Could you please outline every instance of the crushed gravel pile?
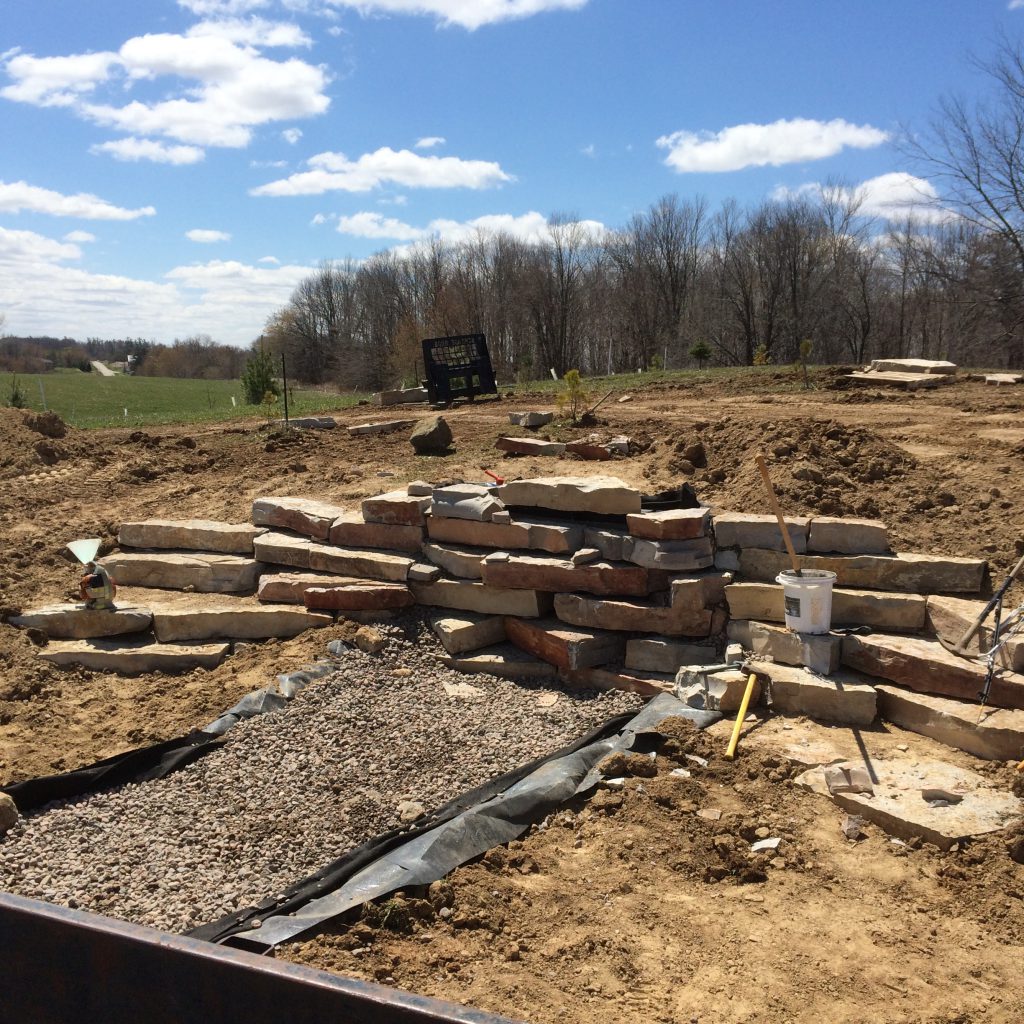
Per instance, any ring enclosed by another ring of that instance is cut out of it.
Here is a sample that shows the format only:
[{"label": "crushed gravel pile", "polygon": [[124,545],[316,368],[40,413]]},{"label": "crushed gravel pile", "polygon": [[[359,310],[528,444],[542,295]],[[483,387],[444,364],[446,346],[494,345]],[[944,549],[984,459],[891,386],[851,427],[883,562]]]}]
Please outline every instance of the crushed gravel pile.
[{"label": "crushed gravel pile", "polygon": [[231,731],[223,748],[165,779],[58,804],[17,824],[0,844],[0,889],[174,931],[184,931],[279,892],[364,841],[401,823],[412,801],[429,810],[466,790],[573,741],[610,716],[640,707],[639,697],[624,693],[568,693],[556,687],[518,684],[485,676],[467,677],[436,664],[437,642],[418,615],[382,629],[389,642],[380,656],[350,651],[335,673],[309,686],[285,710],[244,722]]}]

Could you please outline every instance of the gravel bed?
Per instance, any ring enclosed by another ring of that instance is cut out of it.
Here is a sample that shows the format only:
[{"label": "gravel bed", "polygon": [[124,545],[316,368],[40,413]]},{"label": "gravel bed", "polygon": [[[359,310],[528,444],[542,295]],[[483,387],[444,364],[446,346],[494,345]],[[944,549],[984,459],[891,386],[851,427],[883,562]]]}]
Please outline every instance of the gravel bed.
[{"label": "gravel bed", "polygon": [[[379,628],[389,639],[381,655],[349,651],[336,672],[310,685],[283,710],[241,723],[230,732],[224,747],[165,779],[53,805],[17,824],[0,843],[0,889],[179,933],[280,892],[363,841],[401,824],[405,801],[419,801],[427,811],[482,782],[568,744],[610,716],[642,706],[637,696],[617,691],[569,693],[556,686],[466,675],[438,666],[434,656],[442,650],[419,614]],[[466,684],[481,692],[466,696]]]}]

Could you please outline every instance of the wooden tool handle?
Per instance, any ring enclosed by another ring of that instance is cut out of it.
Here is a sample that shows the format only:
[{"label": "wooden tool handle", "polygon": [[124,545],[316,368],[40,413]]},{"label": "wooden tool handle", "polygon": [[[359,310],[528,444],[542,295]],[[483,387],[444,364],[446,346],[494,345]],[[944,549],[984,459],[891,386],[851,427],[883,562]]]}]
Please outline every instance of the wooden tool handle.
[{"label": "wooden tool handle", "polygon": [[785,545],[790,558],[792,567],[796,575],[801,575],[800,564],[791,541],[789,533],[771,481],[765,459],[762,454],[758,454],[755,459],[766,487],[770,506],[777,518]]},{"label": "wooden tool handle", "polygon": [[757,677],[752,671],[749,676],[733,728],[729,744],[724,757],[730,760],[734,759],[741,732],[748,710]]}]

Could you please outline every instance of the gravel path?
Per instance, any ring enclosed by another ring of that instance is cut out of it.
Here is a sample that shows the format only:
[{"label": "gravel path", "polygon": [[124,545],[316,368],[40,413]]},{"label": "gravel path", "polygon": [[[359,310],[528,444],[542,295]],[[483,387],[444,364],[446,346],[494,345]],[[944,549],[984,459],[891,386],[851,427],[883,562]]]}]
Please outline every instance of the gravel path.
[{"label": "gravel path", "polygon": [[[569,743],[609,716],[641,706],[636,696],[618,692],[583,694],[454,672],[436,664],[437,641],[418,616],[381,629],[389,638],[385,651],[376,657],[351,650],[338,672],[312,684],[282,711],[239,724],[229,735],[223,748],[165,779],[57,805],[18,824],[0,844],[0,889],[174,931],[183,931],[280,892],[363,841],[400,824],[403,801],[418,801],[428,810],[488,779]],[[445,684],[463,694],[468,683],[480,693],[460,696],[446,692]]]}]

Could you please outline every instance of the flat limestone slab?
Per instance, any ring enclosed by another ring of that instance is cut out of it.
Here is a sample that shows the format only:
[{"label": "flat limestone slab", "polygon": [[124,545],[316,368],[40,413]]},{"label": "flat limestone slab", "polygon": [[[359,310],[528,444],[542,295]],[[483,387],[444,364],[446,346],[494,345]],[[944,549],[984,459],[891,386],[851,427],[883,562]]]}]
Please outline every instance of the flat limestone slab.
[{"label": "flat limestone slab", "polygon": [[230,639],[264,639],[272,637],[292,637],[308,629],[332,624],[333,619],[330,615],[318,614],[290,605],[214,606],[187,608],[166,607],[154,609],[153,626],[157,640],[163,643],[221,638]]},{"label": "flat limestone slab", "polygon": [[891,358],[873,359],[870,364],[872,371],[883,372],[897,372],[923,374],[951,375],[957,372],[957,365],[948,361],[944,361],[908,358]]},{"label": "flat limestone slab", "polygon": [[633,565],[598,562],[575,567],[570,559],[519,554],[510,555],[500,552],[486,556],[483,561],[483,581],[490,585],[514,589],[524,588],[553,592],[581,591],[602,595],[645,596],[659,586],[645,568]]},{"label": "flat limestone slab", "polygon": [[312,547],[312,541],[304,537],[275,532],[267,532],[254,541],[254,555],[259,562],[272,565],[281,565],[306,569],[310,568],[310,554]]},{"label": "flat limestone slab", "polygon": [[670,582],[671,607],[682,607],[697,608],[723,604],[725,600],[725,588],[732,583],[733,575],[728,572],[711,570],[677,575]]},{"label": "flat limestone slab", "polygon": [[261,576],[256,595],[260,603],[291,604],[304,605],[304,592],[311,587],[327,587],[342,586],[352,583],[362,583],[366,581],[353,577],[345,577],[322,573],[279,573]]},{"label": "flat limestone slab", "polygon": [[758,660],[751,663],[751,668],[769,680],[774,711],[785,715],[804,716],[821,721],[859,727],[870,725],[876,717],[877,703],[875,687],[863,677],[851,672],[837,672],[827,679],[803,668]]},{"label": "flat limestone slab", "polygon": [[210,520],[193,519],[185,520],[152,519],[141,521],[121,523],[118,534],[118,544],[123,547],[157,549],[188,550],[253,555],[253,541],[266,530],[246,523],[232,524]]},{"label": "flat limestone slab", "polygon": [[891,551],[886,525],[876,520],[828,517],[816,517],[811,519],[808,535],[807,551],[817,553],[863,554],[886,554]]},{"label": "flat limestone slab", "polygon": [[412,428],[417,421],[410,419],[376,422],[370,422],[353,425],[347,428],[349,434],[354,436],[365,435],[380,435]]},{"label": "flat limestone slab", "polygon": [[129,675],[158,671],[172,673],[188,671],[197,667],[211,669],[217,666],[229,652],[229,643],[199,644],[166,644],[141,641],[132,643],[99,639],[70,641],[54,641],[39,651],[39,658],[57,665],[80,665],[90,669]]},{"label": "flat limestone slab", "polygon": [[[958,657],[944,649],[938,642],[910,637],[881,634],[874,634],[866,637],[848,636],[843,639],[842,664],[865,673],[898,683],[918,692],[926,692],[976,702],[987,672],[982,664]],[[1024,675],[1001,670],[994,678],[989,703],[997,707],[1024,709]]]},{"label": "flat limestone slab", "polygon": [[[924,594],[943,593],[979,593],[988,563],[980,559],[918,554],[896,554],[891,556],[873,555],[799,555],[800,568],[829,570],[837,573],[836,585],[840,586]],[[738,573],[747,580],[774,582],[779,572],[790,567],[788,556],[782,551],[753,548],[746,548],[739,553]]]},{"label": "flat limestone slab", "polygon": [[[835,793],[830,799],[850,813],[857,814],[878,825],[889,834],[904,839],[920,838],[945,850],[951,849],[959,840],[1000,831],[1024,812],[1024,804],[1009,793],[993,789],[976,773],[937,761],[908,761],[888,759],[871,763],[878,779],[872,780],[873,794]],[[796,786],[830,797],[825,777],[826,768],[818,767],[802,774],[795,781]],[[962,796],[958,803],[937,802],[935,807],[922,795],[933,790],[943,790]],[[863,769],[861,762],[841,762],[836,768]]]},{"label": "flat limestone slab", "polygon": [[714,565],[714,543],[708,536],[691,540],[673,541],[658,541],[633,539],[625,559],[646,568],[680,572],[704,569]]},{"label": "flat limestone slab", "polygon": [[584,532],[584,538],[583,542],[586,546],[597,549],[606,561],[625,561],[627,553],[632,550],[633,537],[627,531],[601,527],[585,527]]},{"label": "flat limestone slab", "polygon": [[505,620],[506,634],[510,642],[531,654],[566,670],[574,670],[622,661],[625,653],[625,638],[617,634],[567,626],[558,620],[521,619],[510,617]]},{"label": "flat limestone slab", "polygon": [[[889,632],[916,631],[924,628],[927,599],[923,595],[861,590],[846,590],[834,588],[832,595],[832,625],[865,625]],[[724,593],[732,618],[784,623],[784,600],[783,589],[780,585],[765,583],[733,583],[725,587]]]},{"label": "flat limestone slab", "polygon": [[819,635],[794,632],[784,627],[768,623],[748,622],[749,647],[755,655],[785,664],[804,667],[824,677],[838,670],[841,658],[842,637],[830,633]]},{"label": "flat limestone slab", "polygon": [[494,447],[509,454],[535,456],[562,456],[566,450],[566,444],[559,442],[550,442],[535,438],[499,437]]},{"label": "flat limestone slab", "polygon": [[132,586],[177,589],[189,587],[204,593],[229,593],[250,591],[255,588],[261,568],[260,562],[248,557],[237,555],[194,552],[125,552],[109,555],[99,560],[119,586]]},{"label": "flat limestone slab", "polygon": [[538,617],[548,614],[552,608],[552,598],[550,594],[531,590],[502,588],[475,581],[442,579],[432,583],[423,584],[410,581],[409,586],[418,604],[476,612],[491,615],[513,615],[519,617]]},{"label": "flat limestone slab", "polygon": [[407,579],[408,572],[415,560],[404,555],[369,549],[352,549],[316,544],[311,544],[309,551],[309,568],[354,577],[403,582]]},{"label": "flat limestone slab", "polygon": [[433,518],[440,519],[453,519],[484,523],[490,521],[494,514],[505,508],[496,496],[495,489],[484,485],[462,483],[436,488],[432,491],[430,511]]},{"label": "flat limestone slab", "polygon": [[419,552],[424,538],[424,529],[420,526],[393,525],[366,521],[358,513],[347,513],[334,521],[330,527],[329,542],[334,545],[345,547],[386,549],[414,553]]},{"label": "flat limestone slab", "polygon": [[550,477],[511,481],[496,489],[505,506],[530,506],[566,512],[588,512],[600,514],[625,514],[641,512],[641,494],[616,477],[595,476],[591,477]]},{"label": "flat limestone slab", "polygon": [[378,611],[398,609],[408,607],[414,603],[414,599],[407,587],[402,584],[363,580],[346,584],[306,588],[303,595],[305,606],[310,610],[356,611]]},{"label": "flat limestone slab", "polygon": [[528,411],[529,412],[509,413],[508,418],[510,424],[530,428],[538,428],[552,422],[554,418],[554,413],[550,412]]},{"label": "flat limestone slab", "polygon": [[[984,609],[986,603],[944,596],[934,596],[927,599],[927,619],[929,628],[938,636],[953,644],[959,643],[969,626],[973,624]],[[996,661],[1002,667],[1011,669],[1017,672],[1024,672],[1024,636],[1018,635],[1002,645]],[[987,652],[991,645],[995,618],[991,612],[985,622],[966,646],[967,650],[976,653]]]},{"label": "flat limestone slab", "polygon": [[892,371],[871,371],[851,373],[845,376],[856,383],[904,388],[909,391],[915,391],[920,388],[932,388],[937,387],[952,380],[951,376],[924,373],[916,373]]},{"label": "flat limestone slab", "polygon": [[652,638],[629,639],[626,647],[625,668],[641,672],[655,672],[674,676],[683,665],[713,664],[718,660],[714,647],[707,645],[699,645]]},{"label": "flat limestone slab", "polygon": [[1018,761],[1024,758],[1024,711],[986,708],[979,721],[978,705],[911,691],[891,685],[878,685],[876,689],[880,716],[883,720],[985,759]]},{"label": "flat limestone slab", "polygon": [[503,616],[486,616],[465,612],[457,615],[441,615],[433,619],[432,628],[448,654],[458,654],[506,642],[505,620]]},{"label": "flat limestone slab", "polygon": [[452,575],[464,579],[482,579],[482,560],[489,553],[488,549],[472,548],[428,542],[423,545],[423,553],[426,558]]},{"label": "flat limestone slab", "polygon": [[655,696],[662,693],[673,693],[675,689],[675,681],[673,676],[655,673],[642,673],[632,669],[613,667],[592,667],[561,673],[562,677],[566,684],[576,689],[617,690],[636,693],[642,696]]},{"label": "flat limestone slab", "polygon": [[529,539],[529,548],[552,554],[572,554],[584,546],[584,528],[577,524],[557,522],[539,518],[517,517],[512,524],[527,527]]},{"label": "flat limestone slab", "polygon": [[709,526],[710,510],[706,508],[695,509],[675,509],[627,515],[626,525],[630,534],[636,538],[659,541],[689,540],[703,537]]},{"label": "flat limestone slab", "polygon": [[587,628],[664,634],[670,636],[705,637],[710,633],[713,616],[712,611],[703,607],[694,608],[686,606],[666,607],[648,602],[594,598],[574,593],[555,594],[554,609],[557,617],[568,624]]},{"label": "flat limestone slab", "polygon": [[129,634],[148,630],[152,621],[152,612],[147,608],[129,605],[119,605],[113,610],[88,610],[81,604],[59,604],[29,610],[8,620],[10,624],[19,628],[33,628],[41,630],[50,638],[83,639]]},{"label": "flat limestone slab", "polygon": [[504,678],[556,678],[559,670],[548,662],[533,656],[510,644],[500,644],[471,654],[456,655],[440,659],[442,664],[467,674],[486,674]]},{"label": "flat limestone slab", "polygon": [[480,547],[492,550],[527,549],[531,548],[529,527],[519,523],[502,524],[445,516],[437,516],[432,514],[426,519],[427,535],[431,541]]},{"label": "flat limestone slab", "polygon": [[[714,528],[716,543],[719,548],[733,547],[766,549],[786,552],[786,547],[775,515],[723,512],[714,516]],[[806,552],[810,519],[806,517],[784,517],[795,552],[800,553]]]},{"label": "flat limestone slab", "polygon": [[362,500],[361,509],[364,521],[393,525],[416,526],[421,528],[424,524],[424,514],[430,505],[430,498],[409,495],[404,488]]},{"label": "flat limestone slab", "polygon": [[1014,385],[1024,383],[1024,374],[1002,373],[984,375],[985,383],[993,385]]},{"label": "flat limestone slab", "polygon": [[343,508],[330,503],[299,497],[276,496],[258,498],[252,503],[252,522],[258,526],[277,527],[290,530],[317,540],[326,540],[329,535],[331,524],[346,512]]}]

